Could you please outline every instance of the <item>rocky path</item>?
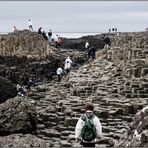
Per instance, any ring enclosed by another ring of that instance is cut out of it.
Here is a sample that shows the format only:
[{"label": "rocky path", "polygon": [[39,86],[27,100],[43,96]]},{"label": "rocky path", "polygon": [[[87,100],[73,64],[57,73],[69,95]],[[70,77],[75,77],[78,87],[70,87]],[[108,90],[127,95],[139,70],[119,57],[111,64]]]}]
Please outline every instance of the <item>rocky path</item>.
[{"label": "rocky path", "polygon": [[36,136],[48,141],[48,143],[50,139],[52,147],[59,146],[66,147],[75,145],[74,136],[74,132],[77,121],[81,114],[84,113],[84,105],[89,101],[93,102],[95,109],[95,114],[100,118],[103,128],[103,137],[98,144],[104,147],[109,146],[113,146],[114,144],[120,137],[128,127],[128,125],[132,120],[133,114],[139,109],[143,107],[143,100],[138,100],[136,103],[135,99],[129,98],[122,96],[117,92],[118,86],[120,86],[126,82],[126,78],[125,80],[120,77],[112,77],[113,73],[113,69],[117,67],[112,63],[105,60],[96,60],[74,71],[71,71],[69,75],[60,82],[53,82],[49,84],[39,85],[30,95],[31,98],[36,100],[36,109],[38,117],[37,125]]}]

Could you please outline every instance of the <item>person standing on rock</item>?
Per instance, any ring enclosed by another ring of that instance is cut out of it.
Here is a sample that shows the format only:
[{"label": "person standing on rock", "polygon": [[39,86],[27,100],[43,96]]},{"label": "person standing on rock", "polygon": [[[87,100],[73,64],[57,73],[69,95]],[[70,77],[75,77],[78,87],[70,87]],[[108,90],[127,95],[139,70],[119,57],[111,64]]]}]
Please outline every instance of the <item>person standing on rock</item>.
[{"label": "person standing on rock", "polygon": [[91,53],[92,59],[96,59],[96,48],[94,47],[91,48]]},{"label": "person standing on rock", "polygon": [[63,75],[63,71],[61,67],[59,67],[56,72],[56,73],[58,77],[58,81],[61,81]]},{"label": "person standing on rock", "polygon": [[49,42],[51,42],[52,33],[51,28],[48,33]]},{"label": "person standing on rock", "polygon": [[109,49],[108,48],[111,44],[110,38],[107,36],[106,35],[104,39],[105,47],[105,48]]},{"label": "person standing on rock", "polygon": [[86,110],[85,114],[81,115],[81,116],[78,121],[76,125],[75,132],[75,136],[76,142],[79,142],[80,140],[80,144],[85,147],[95,147],[95,144],[97,139],[102,137],[102,128],[99,118],[93,114],[94,107],[93,104],[89,103],[87,103],[85,107],[85,112]]},{"label": "person standing on rock", "polygon": [[64,70],[68,73],[70,70],[72,62],[73,63],[69,56],[68,56],[65,61]]},{"label": "person standing on rock", "polygon": [[30,32],[31,31],[33,31],[33,27],[32,22],[29,18],[28,23]]},{"label": "person standing on rock", "polygon": [[42,28],[41,26],[38,30],[38,34],[42,34],[41,35],[43,34],[42,29]]}]

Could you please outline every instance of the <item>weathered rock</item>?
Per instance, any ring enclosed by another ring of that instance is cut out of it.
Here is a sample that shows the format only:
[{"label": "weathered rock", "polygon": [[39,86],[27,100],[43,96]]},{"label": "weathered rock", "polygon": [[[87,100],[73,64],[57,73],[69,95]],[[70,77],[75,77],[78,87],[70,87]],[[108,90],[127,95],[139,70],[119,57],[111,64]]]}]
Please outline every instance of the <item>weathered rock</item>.
[{"label": "weathered rock", "polygon": [[5,102],[8,98],[15,97],[17,95],[17,91],[16,88],[13,83],[9,80],[5,78],[1,77],[0,78],[0,85],[1,83],[0,92],[0,103],[1,103]]},{"label": "weathered rock", "polygon": [[136,114],[129,128],[120,139],[119,142],[118,142],[113,146],[118,147],[147,147],[148,145],[148,129],[147,131],[148,125],[148,107],[146,107],[141,110],[141,111]]},{"label": "weathered rock", "polygon": [[21,132],[22,133],[30,133],[34,131],[35,131],[36,127],[36,115],[35,108],[34,104],[33,104],[26,98],[22,98],[16,97],[16,98],[9,100],[8,100],[4,103],[0,105],[0,135],[4,135]]},{"label": "weathered rock", "polygon": [[0,146],[3,147],[22,147],[26,148],[31,147],[48,147],[46,148],[50,147],[51,143],[50,141],[46,141],[42,139],[36,137],[36,136],[28,134],[24,135],[25,134],[12,134],[12,135],[1,137],[0,138]]}]

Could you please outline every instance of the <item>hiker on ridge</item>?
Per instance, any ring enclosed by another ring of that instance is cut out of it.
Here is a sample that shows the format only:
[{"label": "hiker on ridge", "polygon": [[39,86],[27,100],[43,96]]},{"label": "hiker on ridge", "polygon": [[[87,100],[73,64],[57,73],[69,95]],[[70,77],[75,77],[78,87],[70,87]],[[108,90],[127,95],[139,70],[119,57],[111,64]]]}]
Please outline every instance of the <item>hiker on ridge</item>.
[{"label": "hiker on ridge", "polygon": [[31,31],[33,31],[33,27],[32,22],[29,18],[28,23],[30,32]]},{"label": "hiker on ridge", "polygon": [[38,30],[38,34],[42,34],[41,35],[43,34],[42,29],[42,28],[41,26]]},{"label": "hiker on ridge", "polygon": [[101,138],[102,134],[102,128],[99,118],[93,114],[94,107],[91,103],[87,103],[85,107],[85,112],[86,110],[85,114],[81,115],[81,116],[78,121],[76,125],[75,132],[75,136],[76,142],[80,141],[80,144],[85,147],[95,147],[95,145],[97,138]]}]

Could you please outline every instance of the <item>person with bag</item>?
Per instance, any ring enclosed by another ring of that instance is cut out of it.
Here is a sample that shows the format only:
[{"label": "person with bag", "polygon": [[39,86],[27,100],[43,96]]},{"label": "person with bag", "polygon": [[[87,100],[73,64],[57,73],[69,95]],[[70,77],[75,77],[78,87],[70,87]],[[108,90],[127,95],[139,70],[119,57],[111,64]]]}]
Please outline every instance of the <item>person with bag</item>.
[{"label": "person with bag", "polygon": [[85,147],[95,147],[96,140],[97,138],[101,138],[102,134],[102,128],[99,118],[93,114],[93,110],[94,110],[93,104],[89,103],[87,103],[85,107],[86,112],[84,113],[86,114],[82,114],[78,121],[76,125],[75,132],[75,136],[76,142],[80,141],[80,144]]}]

